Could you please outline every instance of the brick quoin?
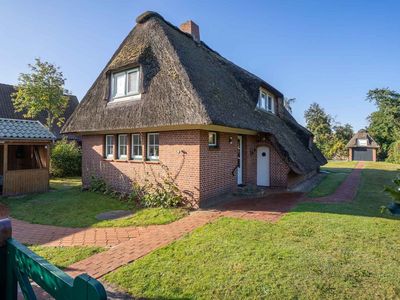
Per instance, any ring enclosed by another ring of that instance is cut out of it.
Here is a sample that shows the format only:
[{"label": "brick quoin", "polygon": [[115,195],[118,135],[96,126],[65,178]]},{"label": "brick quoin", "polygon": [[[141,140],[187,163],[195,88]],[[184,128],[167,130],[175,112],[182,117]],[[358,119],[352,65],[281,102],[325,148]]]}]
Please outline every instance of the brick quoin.
[{"label": "brick quoin", "polygon": [[[146,182],[161,183],[167,172],[163,166],[167,166],[170,173],[178,187],[188,199],[194,207],[206,205],[208,201],[221,195],[234,192],[237,188],[237,180],[235,168],[237,164],[238,147],[237,140],[238,134],[221,132],[218,133],[218,147],[212,149],[208,145],[208,131],[202,130],[159,131],[159,156],[160,162],[147,161],[121,160],[116,159],[117,144],[114,145],[115,159],[110,160],[104,159],[104,135],[83,135],[82,140],[83,161],[82,168],[83,187],[88,187],[92,176],[97,176],[102,178],[117,191],[130,193],[134,181],[142,185]],[[259,141],[258,136],[248,135],[243,135],[243,183],[249,185],[256,185],[257,179],[257,147],[266,146],[270,148],[270,182],[272,187],[281,187],[285,188],[300,177],[290,173],[290,168],[268,140]],[[146,133],[142,133],[143,152],[144,159],[146,155]],[[130,154],[130,136],[128,150]]]}]

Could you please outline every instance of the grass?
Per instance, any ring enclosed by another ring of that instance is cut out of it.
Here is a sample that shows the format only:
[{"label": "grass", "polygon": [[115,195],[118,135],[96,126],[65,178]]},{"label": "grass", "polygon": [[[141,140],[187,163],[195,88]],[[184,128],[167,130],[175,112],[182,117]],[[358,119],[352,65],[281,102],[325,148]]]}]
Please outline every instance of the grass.
[{"label": "grass", "polygon": [[351,203],[339,204],[302,203],[276,223],[268,223],[228,218],[224,218],[198,229],[181,239],[109,274],[104,278],[110,282],[116,284],[136,297],[186,299],[373,299],[396,299],[400,297],[400,287],[398,283],[400,276],[400,246],[398,235],[400,231],[400,218],[380,213],[380,206],[388,204],[391,200],[382,190],[383,184],[390,184],[391,179],[398,173],[399,165],[379,163],[368,163],[362,174],[361,186],[355,200]]},{"label": "grass", "polygon": [[38,255],[44,258],[51,263],[61,269],[65,268],[74,263],[89,257],[93,255],[101,252],[106,249],[99,247],[84,247],[80,246],[68,247],[55,247],[33,246],[28,247]]},{"label": "grass", "polygon": [[[68,179],[51,179],[51,191],[46,193],[29,195],[22,197],[16,197],[0,198],[0,202],[8,206],[12,217],[32,223],[70,227],[109,227],[132,226],[143,226],[155,224],[164,224],[172,222],[186,215],[187,211],[183,209],[174,209],[150,208],[135,210],[127,203],[119,200],[110,196],[87,191],[81,191],[80,178],[70,178]],[[130,210],[134,211],[133,216],[121,219],[102,221],[96,220],[96,215],[113,210]]]},{"label": "grass", "polygon": [[308,197],[314,198],[319,197],[327,196],[333,194],[343,181],[345,180],[356,164],[358,162],[352,161],[330,161],[321,169],[329,172],[322,180],[313,190],[308,193]]}]

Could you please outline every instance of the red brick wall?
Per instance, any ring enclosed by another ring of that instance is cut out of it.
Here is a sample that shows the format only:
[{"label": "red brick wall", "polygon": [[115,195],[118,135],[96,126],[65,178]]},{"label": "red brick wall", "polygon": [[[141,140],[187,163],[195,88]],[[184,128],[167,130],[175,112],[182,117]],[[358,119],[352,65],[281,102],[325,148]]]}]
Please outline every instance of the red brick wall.
[{"label": "red brick wall", "polygon": [[[103,149],[104,135],[91,135],[82,137],[82,148],[83,152],[82,175],[83,184],[86,188],[90,183],[91,175],[100,176],[116,190],[124,192],[130,192],[133,180],[143,184],[146,179],[153,183],[159,182],[166,174],[161,164],[156,162],[136,161],[105,160],[103,156]],[[177,131],[175,132],[160,132],[159,138],[160,150],[160,162],[168,167],[170,172],[175,179],[178,186],[191,201],[197,202],[200,197],[199,170],[199,148],[200,131]],[[143,153],[145,156],[146,135],[142,135]]]},{"label": "red brick wall", "polygon": [[[237,164],[237,135],[228,133],[218,133],[218,148],[210,148],[208,145],[208,131],[201,131],[200,138],[201,143],[200,150],[200,177],[201,182],[200,189],[202,205],[205,205],[214,198],[222,194],[234,192],[237,188],[237,180],[236,173],[232,176],[232,172],[235,168]],[[232,136],[232,143],[228,140]]]},{"label": "red brick wall", "polygon": [[[130,192],[133,180],[142,184],[147,180],[153,183],[159,182],[166,174],[161,165],[166,165],[175,179],[177,185],[182,190],[189,200],[197,206],[201,200],[203,206],[220,195],[234,192],[237,188],[237,181],[236,172],[231,175],[237,164],[237,134],[229,133],[218,133],[218,147],[214,149],[208,147],[208,131],[198,130],[160,132],[159,138],[160,150],[160,160],[161,164],[156,162],[136,161],[105,160],[103,152],[104,135],[97,135],[83,136],[82,140],[83,156],[83,169],[82,173],[83,183],[86,188],[90,183],[90,177],[93,175],[101,177],[115,189],[119,191]],[[288,187],[288,178],[289,168],[268,140],[260,142],[257,136],[243,136],[243,183],[253,185],[257,184],[257,147],[262,145],[270,147],[270,182],[272,187]],[[144,158],[146,153],[146,134],[142,134],[143,152]],[[128,154],[130,151],[130,146],[128,146]]]},{"label": "red brick wall", "polygon": [[276,150],[271,144],[268,140],[264,141],[258,141],[258,136],[245,136],[245,144],[244,148],[245,152],[244,156],[245,158],[244,168],[245,166],[245,172],[244,176],[246,184],[257,185],[257,147],[261,146],[265,146],[269,147],[270,151],[270,183],[271,187],[286,187],[288,184],[288,174],[290,170],[289,166],[285,163]]}]

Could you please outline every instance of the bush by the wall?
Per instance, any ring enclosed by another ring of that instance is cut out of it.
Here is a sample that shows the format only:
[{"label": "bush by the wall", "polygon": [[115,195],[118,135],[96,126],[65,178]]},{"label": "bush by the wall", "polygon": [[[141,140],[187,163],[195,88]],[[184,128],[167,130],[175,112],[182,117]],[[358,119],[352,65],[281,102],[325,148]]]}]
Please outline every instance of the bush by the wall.
[{"label": "bush by the wall", "polygon": [[393,142],[390,146],[389,148],[387,161],[392,163],[396,163],[399,164],[400,162],[400,139],[399,141]]},{"label": "bush by the wall", "polygon": [[51,160],[50,169],[51,175],[56,177],[77,176],[81,176],[81,169],[82,155],[81,150],[76,141],[70,142],[64,139],[63,140],[57,141],[54,145],[51,152]]}]

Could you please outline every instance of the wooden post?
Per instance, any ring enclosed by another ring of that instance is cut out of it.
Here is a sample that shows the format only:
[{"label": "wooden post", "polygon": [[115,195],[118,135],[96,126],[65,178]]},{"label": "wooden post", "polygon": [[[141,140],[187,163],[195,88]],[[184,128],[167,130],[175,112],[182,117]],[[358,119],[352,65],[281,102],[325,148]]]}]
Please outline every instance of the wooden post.
[{"label": "wooden post", "polygon": [[12,234],[12,230],[11,223],[10,219],[1,219],[0,222],[0,271],[1,269],[0,276],[0,299],[5,299],[12,294],[12,299],[16,299],[17,295],[17,282],[15,277],[10,270],[10,266],[8,266],[7,247],[7,241],[11,238]]},{"label": "wooden post", "polygon": [[8,188],[7,184],[7,180],[8,162],[8,145],[6,142],[3,147],[3,188],[2,186],[3,191],[2,192],[3,196],[6,196],[7,194],[7,188]]}]

